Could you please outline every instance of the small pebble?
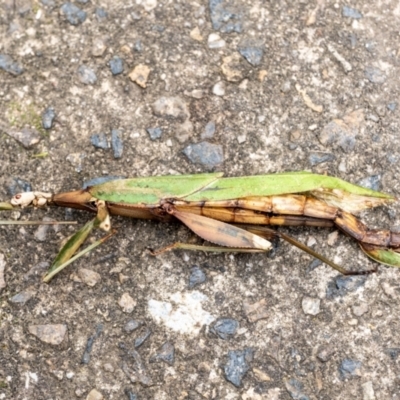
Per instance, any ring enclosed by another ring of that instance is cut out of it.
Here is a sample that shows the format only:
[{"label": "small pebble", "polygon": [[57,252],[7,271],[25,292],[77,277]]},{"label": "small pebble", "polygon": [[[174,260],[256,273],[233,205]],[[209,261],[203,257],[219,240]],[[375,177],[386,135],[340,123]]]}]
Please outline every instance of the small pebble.
[{"label": "small pebble", "polygon": [[90,287],[94,287],[101,279],[101,275],[98,273],[89,269],[85,268],[80,268],[78,271],[78,275],[82,282],[86,284],[86,285]]},{"label": "small pebble", "polygon": [[230,2],[225,1],[221,0],[209,0],[209,6],[212,25],[214,30],[219,30],[220,32],[227,33],[235,32],[240,33],[242,32],[242,24],[243,12],[245,11],[238,7],[236,7]]},{"label": "small pebble", "polygon": [[133,50],[139,53],[141,53],[143,50],[143,45],[141,40],[139,39],[135,41],[133,48]]},{"label": "small pebble", "polygon": [[128,389],[124,389],[126,390],[124,391],[127,396],[128,400],[139,400],[138,395],[134,393]]},{"label": "small pebble", "polygon": [[150,73],[150,68],[146,65],[143,64],[139,64],[133,69],[129,75],[130,80],[134,82],[138,85],[143,88],[146,88],[148,77]]},{"label": "small pebble", "polygon": [[222,319],[218,319],[210,329],[210,332],[216,335],[220,338],[224,340],[227,340],[236,334],[237,329],[239,328],[239,324],[236,320],[228,318],[220,318]]},{"label": "small pebble", "polygon": [[221,97],[225,95],[225,84],[223,81],[219,81],[214,85],[212,89],[212,93],[217,96]]},{"label": "small pebble", "polygon": [[291,88],[291,83],[288,79],[287,81],[283,82],[281,85],[280,89],[283,93],[287,93],[290,92]]},{"label": "small pebble", "polygon": [[4,254],[2,253],[0,253],[0,293],[6,286],[6,284],[4,276],[4,272],[6,263]]},{"label": "small pebble", "polygon": [[191,38],[197,41],[201,42],[203,39],[202,35],[201,34],[200,29],[197,27],[195,27],[195,28],[191,30],[190,35]]},{"label": "small pebble", "polygon": [[[16,304],[20,305],[24,305],[34,296],[34,292],[30,290],[27,290],[20,292],[9,299],[10,302]],[[1,285],[1,277],[0,279],[0,292],[2,288]],[[1,267],[1,260],[0,262],[0,269]],[[0,271],[0,276],[1,274],[1,269]],[[0,256],[1,258],[1,254]]]},{"label": "small pebble", "polygon": [[225,47],[226,43],[219,35],[215,33],[211,33],[208,37],[208,39],[207,43],[209,48],[212,49],[219,49]]},{"label": "small pebble", "polygon": [[90,140],[93,146],[97,148],[106,149],[107,149],[110,147],[105,133],[101,133],[97,134],[91,135]]},{"label": "small pebble", "polygon": [[143,334],[135,339],[134,345],[135,349],[140,347],[150,336],[152,332],[150,332],[152,331],[148,328],[147,327]]},{"label": "small pebble", "polygon": [[123,60],[118,56],[114,56],[109,62],[109,64],[112,74],[115,75],[121,74],[124,70],[123,64]]},{"label": "small pebble", "polygon": [[304,296],[302,300],[302,306],[303,312],[307,315],[312,315],[314,316],[320,313],[320,299],[311,297]]},{"label": "small pebble", "polygon": [[48,107],[44,112],[42,115],[42,125],[44,129],[51,129],[52,127],[55,116],[55,111],[53,107]]},{"label": "small pebble", "polygon": [[397,108],[397,104],[398,106],[397,102],[390,102],[387,106],[388,110],[393,111],[395,111]]},{"label": "small pebble", "polygon": [[362,304],[358,305],[353,305],[352,307],[352,311],[355,316],[359,317],[363,315],[369,311],[369,308],[367,303],[363,302]]},{"label": "small pebble", "polygon": [[101,38],[97,37],[96,36],[93,40],[92,47],[92,55],[95,57],[99,57],[103,56],[104,52],[106,51],[107,47],[105,40]]},{"label": "small pebble", "polygon": [[148,133],[151,139],[151,140],[155,140],[161,138],[162,134],[162,129],[158,127],[154,128],[147,128],[146,130]]},{"label": "small pebble", "polygon": [[341,363],[339,367],[339,371],[342,379],[348,379],[352,377],[359,377],[361,376],[361,372],[360,372],[362,364],[360,361],[358,361],[350,359],[344,359]]},{"label": "small pebble", "polygon": [[189,289],[193,289],[196,285],[197,286],[206,281],[206,276],[202,269],[201,269],[197,266],[195,266],[191,268],[191,270],[189,280]]},{"label": "small pebble", "polygon": [[364,73],[366,77],[371,83],[380,84],[384,83],[385,82],[387,78],[385,74],[378,68],[370,66],[365,69]]},{"label": "small pebble", "polygon": [[269,315],[268,309],[267,302],[265,298],[262,299],[252,304],[245,301],[243,304],[244,311],[248,320],[253,323],[261,319],[266,319]]},{"label": "small pebble", "polygon": [[7,192],[10,196],[14,196],[16,194],[23,192],[28,192],[32,191],[32,187],[30,183],[29,182],[19,178],[13,178],[7,186]]},{"label": "small pebble", "polygon": [[252,42],[248,42],[250,43],[240,45],[239,48],[239,52],[251,65],[255,67],[261,64],[261,63],[263,56],[263,49],[261,45],[259,44],[253,44]]},{"label": "small pebble", "polygon": [[[36,230],[34,234],[35,239],[40,242],[45,242],[47,239],[47,233],[50,227],[50,225],[40,225]],[[43,220],[44,221],[54,221],[54,219],[48,217],[44,217]]]},{"label": "small pebble", "polygon": [[373,383],[372,381],[367,381],[361,385],[363,392],[363,400],[375,400],[376,398],[376,397],[374,392]]},{"label": "small pebble", "polygon": [[364,16],[356,9],[348,6],[343,6],[342,11],[342,15],[345,17],[347,17],[355,19],[360,19]]},{"label": "small pebble", "polygon": [[154,355],[150,358],[150,362],[159,362],[161,361],[167,363],[167,364],[172,366],[174,362],[175,349],[173,344],[172,343],[167,341],[162,346],[155,355]]},{"label": "small pebble", "polygon": [[93,69],[90,68],[84,65],[80,65],[78,69],[78,77],[80,81],[84,84],[91,85],[95,84],[97,81],[97,77]]},{"label": "small pebble", "polygon": [[304,388],[304,387],[303,383],[296,379],[292,378],[285,381],[285,385],[287,390],[292,398],[292,399],[301,400],[310,400],[310,398],[303,392]]},{"label": "small pebble", "polygon": [[250,363],[253,359],[254,355],[254,350],[247,348],[241,352],[240,350],[228,352],[228,361],[224,367],[224,372],[226,380],[230,382],[237,387],[241,387],[242,380],[247,372],[250,368]]},{"label": "small pebble", "polygon": [[397,360],[400,354],[400,348],[389,348],[385,351],[393,361]]},{"label": "small pebble", "polygon": [[125,332],[130,333],[137,329],[138,328],[143,325],[143,322],[138,320],[130,320],[125,324],[124,328]]},{"label": "small pebble", "polygon": [[214,122],[212,121],[211,121],[206,124],[206,125],[203,132],[201,133],[201,137],[204,141],[204,139],[209,139],[213,137],[215,133],[216,127]]},{"label": "small pebble", "polygon": [[0,54],[0,69],[4,70],[4,71],[16,76],[22,74],[24,71],[23,67],[12,59],[11,57],[5,54]]},{"label": "small pebble", "polygon": [[188,158],[194,164],[198,163],[210,168],[214,167],[222,163],[224,160],[223,150],[221,145],[218,145],[207,142],[202,142],[197,144],[192,144],[186,147],[183,152]]},{"label": "small pebble", "polygon": [[89,393],[86,398],[86,400],[103,400],[104,398],[102,394],[95,389],[92,389]]},{"label": "small pebble", "polygon": [[66,336],[67,332],[67,325],[63,324],[50,324],[46,325],[28,325],[28,331],[42,341],[42,342],[54,345],[58,345],[62,343]]},{"label": "small pebble", "polygon": [[121,308],[122,308],[123,312],[127,313],[131,313],[134,309],[135,308],[137,303],[128,293],[123,293],[118,303]]},{"label": "small pebble", "polygon": [[96,331],[93,335],[88,338],[83,356],[82,357],[82,363],[87,365],[90,361],[90,355],[92,351],[95,340],[99,337],[103,330],[103,326],[102,324],[98,324],[96,328]]},{"label": "small pebble", "polygon": [[[330,281],[327,287],[326,294],[327,299],[344,296],[349,293],[354,292],[359,288],[365,284],[366,280],[366,276],[350,276],[348,277],[340,276]],[[351,268],[351,265],[348,265],[349,269]]]},{"label": "small pebble", "polygon": [[99,21],[104,19],[108,17],[108,13],[107,12],[104,8],[100,7],[96,7],[95,12],[96,17]]},{"label": "small pebble", "polygon": [[379,173],[378,175],[373,175],[365,178],[359,181],[358,180],[358,185],[362,186],[363,187],[377,191],[380,191],[381,189],[381,181],[382,177]]},{"label": "small pebble", "polygon": [[40,134],[34,129],[30,128],[23,128],[21,129],[10,129],[4,132],[11,137],[20,143],[24,148],[29,149],[31,148],[40,142],[42,138]]},{"label": "small pebble", "polygon": [[66,378],[68,379],[72,379],[75,375],[75,373],[71,371],[68,371],[66,374]]},{"label": "small pebble", "polygon": [[112,129],[111,134],[111,146],[113,150],[114,154],[114,158],[117,159],[121,158],[123,153],[123,142],[121,138],[121,131],[116,129]]},{"label": "small pebble", "polygon": [[60,13],[65,16],[68,22],[72,25],[78,25],[82,23],[86,20],[87,14],[87,13],[72,3],[64,3],[61,7],[60,9]]},{"label": "small pebble", "polygon": [[335,160],[335,156],[331,153],[311,152],[308,159],[311,166],[315,166],[322,163],[334,161]]}]

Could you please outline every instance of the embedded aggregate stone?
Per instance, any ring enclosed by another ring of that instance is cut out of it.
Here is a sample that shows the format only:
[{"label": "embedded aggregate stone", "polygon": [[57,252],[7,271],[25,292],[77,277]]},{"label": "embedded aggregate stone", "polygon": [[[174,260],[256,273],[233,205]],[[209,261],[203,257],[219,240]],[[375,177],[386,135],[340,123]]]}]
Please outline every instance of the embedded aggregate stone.
[{"label": "embedded aggregate stone", "polygon": [[338,277],[330,281],[327,287],[326,292],[326,297],[329,299],[337,297],[345,296],[349,293],[354,292],[361,287],[365,285],[366,280],[366,276],[352,276],[346,277],[342,276],[338,276]]},{"label": "embedded aggregate stone", "polygon": [[63,4],[60,9],[60,13],[65,16],[66,20],[72,25],[79,25],[85,21],[87,16],[87,13],[72,3],[68,2]]},{"label": "embedded aggregate stone", "polygon": [[11,196],[13,196],[18,193],[23,192],[28,192],[32,191],[32,187],[31,183],[27,181],[20,178],[12,178],[7,186],[7,193]]},{"label": "embedded aggregate stone", "polygon": [[216,129],[216,127],[215,122],[211,121],[209,121],[206,125],[203,132],[202,131],[201,137],[204,141],[204,139],[209,139],[213,137],[215,133]]},{"label": "embedded aggregate stone", "polygon": [[151,140],[155,140],[161,138],[162,134],[162,129],[158,127],[154,127],[156,128],[147,128],[146,130],[148,133],[151,139]]},{"label": "embedded aggregate stone", "polygon": [[112,74],[115,75],[121,74],[124,70],[123,62],[122,58],[118,57],[119,56],[114,56],[109,62],[109,64]]},{"label": "embedded aggregate stone", "polygon": [[97,76],[93,69],[84,65],[80,65],[78,69],[78,76],[80,81],[84,84],[88,85],[92,85],[96,83],[97,81]]},{"label": "embedded aggregate stone", "polygon": [[287,390],[292,398],[292,399],[297,400],[310,400],[310,397],[305,394],[304,391],[304,384],[300,381],[294,378],[285,381],[286,390]]},{"label": "embedded aggregate stone", "polygon": [[191,270],[189,278],[189,289],[192,289],[197,286],[206,281],[206,275],[202,269],[197,266],[195,266],[191,268]]},{"label": "embedded aggregate stone", "polygon": [[91,135],[90,140],[93,146],[94,146],[97,148],[103,149],[107,149],[110,147],[108,141],[107,137],[105,133],[101,133],[97,134]]},{"label": "embedded aggregate stone", "polygon": [[64,340],[66,336],[67,332],[67,326],[64,324],[48,324],[44,325],[28,325],[28,332],[35,336],[43,342],[49,344],[53,345],[57,345],[61,344]]},{"label": "embedded aggregate stone", "polygon": [[263,57],[263,49],[261,45],[257,45],[252,43],[253,42],[244,42],[244,43],[240,45],[238,49],[240,53],[252,66],[256,66],[260,65]]},{"label": "embedded aggregate stone", "polygon": [[48,107],[44,112],[42,115],[42,125],[44,129],[51,129],[53,125],[53,122],[55,118],[55,111],[53,107]]},{"label": "embedded aggregate stone", "polygon": [[209,0],[209,6],[211,18],[212,25],[214,30],[219,30],[220,32],[227,33],[235,32],[240,33],[242,32],[243,17],[241,8],[234,5],[226,0]]},{"label": "embedded aggregate stone", "polygon": [[359,361],[351,359],[343,359],[339,366],[339,371],[342,379],[346,379],[354,377],[360,376],[361,372],[360,370],[362,365],[363,364]]},{"label": "embedded aggregate stone", "polygon": [[4,54],[0,54],[0,69],[4,70],[4,71],[16,76],[21,74],[24,72],[24,68],[18,63],[14,61],[11,57],[11,56]]},{"label": "embedded aggregate stone", "polygon": [[360,19],[364,16],[361,13],[361,12],[354,8],[347,6],[343,6],[342,10],[342,14],[345,18],[346,17],[354,19]]},{"label": "embedded aggregate stone", "polygon": [[156,354],[155,354],[150,358],[150,362],[159,362],[161,361],[166,363],[167,364],[172,366],[174,364],[175,350],[174,346],[171,342],[167,341],[161,347]]},{"label": "embedded aggregate stone", "polygon": [[225,379],[230,382],[237,387],[241,387],[243,378],[246,374],[250,368],[250,364],[253,360],[254,352],[251,348],[247,348],[243,350],[229,351],[228,354],[228,360],[224,367],[224,371]]},{"label": "embedded aggregate stone", "polygon": [[33,128],[23,127],[25,128],[19,129],[11,129],[6,132],[7,134],[21,144],[24,148],[29,149],[37,145],[42,139],[41,135]]},{"label": "embedded aggregate stone", "polygon": [[132,332],[141,326],[142,326],[143,322],[138,320],[130,320],[125,324],[124,329],[127,333],[128,333]]},{"label": "embedded aggregate stone", "polygon": [[82,359],[82,363],[87,365],[90,361],[90,357],[93,347],[93,345],[95,341],[100,335],[103,331],[104,327],[103,328],[103,324],[98,324],[96,328],[96,332],[92,336],[88,338]]},{"label": "embedded aggregate stone", "polygon": [[224,340],[227,340],[235,335],[239,327],[239,323],[235,320],[230,318],[219,318],[213,325],[210,329],[210,333],[211,332],[220,338]]},{"label": "embedded aggregate stone", "polygon": [[383,71],[376,67],[370,66],[368,66],[365,70],[364,72],[365,76],[371,83],[378,84],[383,84],[387,79],[387,78]]},{"label": "embedded aggregate stone", "polygon": [[112,129],[111,134],[111,146],[113,150],[115,160],[116,159],[118,159],[122,157],[124,145],[123,146],[123,141],[121,137],[122,136],[122,132],[120,130],[116,129]]},{"label": "embedded aggregate stone", "polygon": [[381,181],[382,177],[379,173],[378,175],[373,175],[365,178],[359,181],[358,180],[358,185],[363,186],[363,187],[377,191],[380,191],[381,189]]},{"label": "embedded aggregate stone", "polygon": [[134,344],[135,349],[138,348],[143,345],[144,342],[150,337],[152,333],[150,329],[146,327],[145,331],[138,337],[135,339]]},{"label": "embedded aggregate stone", "polygon": [[188,158],[191,162],[197,164],[202,164],[207,167],[211,168],[221,164],[224,160],[223,150],[221,145],[217,145],[205,141],[197,144],[192,144],[186,147],[183,152]]},{"label": "embedded aggregate stone", "polygon": [[315,166],[326,162],[330,162],[334,160],[335,160],[336,157],[332,153],[328,153],[312,152],[309,156],[309,162],[311,166]]}]

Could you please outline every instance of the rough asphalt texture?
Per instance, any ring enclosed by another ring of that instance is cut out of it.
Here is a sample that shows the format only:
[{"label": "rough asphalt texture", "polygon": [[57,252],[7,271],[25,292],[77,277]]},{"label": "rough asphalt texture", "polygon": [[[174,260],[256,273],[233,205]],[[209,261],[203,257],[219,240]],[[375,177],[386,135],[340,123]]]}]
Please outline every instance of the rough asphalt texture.
[{"label": "rough asphalt texture", "polygon": [[[88,180],[100,176],[139,176],[217,171],[233,176],[303,170],[330,174],[399,196],[399,39],[400,7],[398,1],[290,1],[200,0],[196,2],[155,0],[115,1],[1,0],[0,11],[0,199],[7,200],[11,193],[27,189],[54,191],[78,189]],[[175,251],[153,258],[147,248],[159,248],[177,241],[201,243],[182,225],[113,218],[113,226],[119,231],[108,242],[66,269],[47,286],[40,279],[64,239],[76,230],[77,226],[42,227],[0,227],[0,399],[297,399],[394,399],[399,397],[400,327],[400,270],[381,266],[375,275],[345,278],[283,241],[270,255],[193,253]],[[351,239],[330,229],[282,229],[344,266],[363,268],[374,266]],[[13,213],[10,218],[77,220],[80,227],[91,217],[84,213],[52,209]],[[361,216],[370,226],[395,229],[400,226],[398,207],[391,206]]]}]

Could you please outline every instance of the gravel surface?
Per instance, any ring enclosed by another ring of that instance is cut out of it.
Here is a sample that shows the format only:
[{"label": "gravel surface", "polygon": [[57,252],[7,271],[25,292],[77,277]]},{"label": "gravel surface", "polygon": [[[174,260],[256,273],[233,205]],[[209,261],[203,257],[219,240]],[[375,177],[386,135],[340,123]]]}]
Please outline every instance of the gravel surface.
[{"label": "gravel surface", "polygon": [[[154,0],[116,1],[1,0],[0,11],[0,200],[22,190],[63,191],[78,189],[96,176],[142,176],[218,171],[234,176],[303,170],[329,174],[399,196],[399,37],[400,7],[398,1],[300,1],[200,0],[196,2]],[[283,241],[269,254],[209,254],[176,250],[153,258],[148,249],[157,249],[177,241],[200,243],[183,225],[112,218],[117,234],[58,275],[49,285],[40,281],[64,239],[77,230],[77,226],[0,226],[0,399],[239,399],[243,400],[334,399],[395,399],[399,397],[400,331],[399,327],[400,271],[382,266],[375,275],[346,278]],[[332,229],[281,228],[341,265],[368,269],[374,265],[350,239]],[[59,209],[43,209],[1,214],[1,218],[75,220],[81,226],[92,217],[83,212]],[[399,229],[399,207],[393,206],[361,215],[371,227]]]}]

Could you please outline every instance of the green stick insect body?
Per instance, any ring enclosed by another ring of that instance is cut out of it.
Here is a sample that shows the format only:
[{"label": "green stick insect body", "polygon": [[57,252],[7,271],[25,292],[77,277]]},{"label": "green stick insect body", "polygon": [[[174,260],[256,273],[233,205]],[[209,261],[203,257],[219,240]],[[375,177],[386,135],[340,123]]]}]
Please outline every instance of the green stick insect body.
[{"label": "green stick insect body", "polygon": [[[176,243],[155,253],[180,248],[192,250],[219,251],[262,252],[270,250],[272,244],[266,239],[272,236],[281,237],[322,260],[344,274],[365,273],[345,270],[288,236],[271,230],[266,225],[278,225],[335,226],[357,240],[364,252],[378,262],[394,266],[400,266],[400,234],[386,230],[371,230],[353,215],[362,210],[390,203],[395,200],[392,196],[355,185],[337,178],[305,172],[290,172],[278,174],[225,178],[219,173],[146,177],[146,178],[119,179],[75,191],[56,194],[33,192],[22,193],[13,197],[9,203],[0,203],[0,211],[30,206],[39,207],[50,205],[75,208],[97,213],[96,217],[70,238],[58,255],[44,278],[46,283],[65,266],[94,228],[98,227],[106,231],[111,230],[110,215],[166,221],[178,219],[199,236],[217,246],[200,246]],[[75,259],[103,242],[109,235],[74,257]]]}]

